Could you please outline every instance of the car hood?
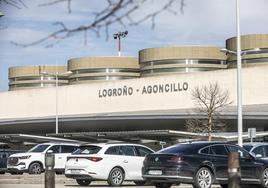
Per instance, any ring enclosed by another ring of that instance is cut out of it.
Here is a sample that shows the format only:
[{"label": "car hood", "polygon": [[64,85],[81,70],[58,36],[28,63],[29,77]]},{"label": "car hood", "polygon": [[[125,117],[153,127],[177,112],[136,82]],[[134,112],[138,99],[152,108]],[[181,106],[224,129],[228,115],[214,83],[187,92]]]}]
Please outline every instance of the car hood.
[{"label": "car hood", "polygon": [[31,155],[32,156],[43,154],[44,153],[35,153],[28,152],[24,153],[18,153],[10,155],[10,157],[19,157]]}]

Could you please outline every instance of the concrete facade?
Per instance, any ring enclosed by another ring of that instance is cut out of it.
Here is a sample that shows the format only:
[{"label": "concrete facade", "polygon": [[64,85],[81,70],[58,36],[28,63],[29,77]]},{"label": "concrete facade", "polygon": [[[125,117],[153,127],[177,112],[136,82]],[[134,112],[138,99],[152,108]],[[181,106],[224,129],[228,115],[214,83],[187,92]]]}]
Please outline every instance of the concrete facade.
[{"label": "concrete facade", "polygon": [[[187,115],[192,113],[191,109],[195,107],[191,95],[192,89],[212,83],[217,82],[221,88],[230,92],[230,97],[233,102],[234,110],[236,103],[236,69],[227,69],[217,71],[203,72],[188,74],[181,74],[165,76],[152,77],[124,80],[105,82],[91,83],[80,85],[74,85],[62,86],[58,88],[58,112],[61,119],[72,117],[78,118],[93,117],[103,117],[111,113],[119,113],[128,116],[132,113],[144,114],[149,112],[162,110],[160,114],[164,114],[164,111],[177,110]],[[5,132],[9,126],[7,124],[13,121],[19,122],[24,120],[53,118],[55,116],[55,105],[56,103],[55,88],[49,88],[45,89],[34,89],[4,92],[0,93],[0,132]],[[262,114],[264,117],[268,112],[268,73],[267,75],[268,65],[262,66],[243,68],[243,106],[257,106],[249,113]],[[92,124],[88,122],[87,128],[90,130],[101,128],[102,125],[96,123]],[[169,126],[162,127],[155,124],[155,129],[167,128]],[[261,105],[265,105],[262,110],[258,112]],[[75,129],[76,123],[70,125]],[[38,131],[39,127],[32,127]],[[53,121],[49,124],[54,125]],[[184,127],[184,124],[178,126]],[[135,126],[138,129],[139,124]],[[125,122],[126,126],[129,122]]]}]

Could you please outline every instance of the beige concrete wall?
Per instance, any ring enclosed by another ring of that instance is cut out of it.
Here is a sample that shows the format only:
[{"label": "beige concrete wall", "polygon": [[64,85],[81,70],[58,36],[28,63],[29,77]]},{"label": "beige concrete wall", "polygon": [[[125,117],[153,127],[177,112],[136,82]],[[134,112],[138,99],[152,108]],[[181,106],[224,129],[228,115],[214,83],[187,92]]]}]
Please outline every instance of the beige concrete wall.
[{"label": "beige concrete wall", "polygon": [[9,70],[9,78],[19,77],[30,76],[39,76],[43,73],[51,74],[62,73],[67,72],[67,66],[61,66],[43,65],[38,65],[36,66],[26,66],[10,67]]},{"label": "beige concrete wall", "polygon": [[209,59],[220,60],[224,60],[226,59],[226,55],[224,53],[220,52],[220,48],[216,47],[204,46],[180,46],[176,47],[170,47],[156,48],[152,48],[146,49],[139,51],[139,61],[140,63],[157,60],[174,59]]},{"label": "beige concrete wall", "polygon": [[131,68],[138,69],[139,67],[138,61],[136,58],[130,57],[87,57],[83,58],[76,58],[68,60],[68,70],[72,71],[75,70],[88,69],[107,68]]},{"label": "beige concrete wall", "polygon": [[[90,84],[65,86],[59,87],[59,95],[58,99],[59,115],[76,115],[117,112],[175,109],[186,109],[194,107],[191,97],[191,91],[194,87],[206,85],[209,83],[217,81],[222,89],[229,89],[231,100],[236,101],[236,69],[230,69],[224,70],[176,75],[152,77],[117,81],[92,83]],[[55,88],[48,88],[46,89],[35,89],[16,91],[0,92],[0,121],[12,118],[27,118],[55,116]],[[260,104],[268,104],[268,73],[268,65],[255,67],[244,68],[242,72],[243,94],[243,105]],[[160,93],[142,94],[143,89],[157,85],[170,85],[179,83],[182,87],[182,83],[188,83],[188,90]],[[103,93],[104,90],[115,89],[117,90],[131,87],[133,91],[132,95],[107,97],[100,97],[98,92]]]}]

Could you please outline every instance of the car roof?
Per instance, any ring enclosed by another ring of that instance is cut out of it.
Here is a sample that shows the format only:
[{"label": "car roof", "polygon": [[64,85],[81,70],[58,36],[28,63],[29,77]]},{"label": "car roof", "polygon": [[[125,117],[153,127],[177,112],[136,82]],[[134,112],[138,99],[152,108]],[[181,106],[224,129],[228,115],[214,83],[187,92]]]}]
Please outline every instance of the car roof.
[{"label": "car roof", "polygon": [[146,146],[138,144],[128,143],[121,142],[117,142],[115,143],[93,143],[83,144],[80,146],[89,146],[91,145],[103,147],[106,146],[118,146],[127,145],[134,146],[132,145],[137,146],[141,146],[146,147]]},{"label": "car roof", "polygon": [[268,143],[260,142],[255,142],[251,143],[245,143],[242,145],[247,146],[253,146],[254,147],[255,146],[268,145]]}]

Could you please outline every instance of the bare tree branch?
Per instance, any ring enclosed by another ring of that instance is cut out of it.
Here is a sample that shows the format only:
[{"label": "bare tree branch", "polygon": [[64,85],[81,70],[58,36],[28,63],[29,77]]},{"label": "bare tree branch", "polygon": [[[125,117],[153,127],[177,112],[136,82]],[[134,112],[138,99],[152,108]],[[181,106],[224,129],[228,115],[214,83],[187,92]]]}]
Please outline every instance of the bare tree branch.
[{"label": "bare tree branch", "polygon": [[[165,3],[157,10],[148,11],[148,14],[144,15],[136,21],[134,14],[144,6],[146,2],[149,2],[149,0],[142,0],[138,1],[130,0],[105,0],[106,4],[104,8],[97,12],[93,12],[93,20],[84,25],[80,25],[76,27],[71,28],[61,22],[56,22],[55,25],[59,26],[59,29],[42,38],[27,44],[23,44],[11,41],[12,44],[19,46],[26,47],[35,45],[40,44],[45,42],[50,43],[48,46],[52,46],[59,42],[57,40],[62,40],[67,38],[77,33],[84,32],[85,37],[85,31],[91,31],[96,34],[98,38],[103,30],[106,36],[107,41],[109,37],[109,28],[114,24],[119,24],[125,27],[128,25],[136,26],[146,21],[151,21],[151,25],[152,29],[155,27],[156,17],[160,15],[161,13],[166,12],[176,15],[178,12],[172,9],[175,3],[179,3],[180,8],[180,12],[183,13],[183,9],[185,5],[184,0],[165,0]],[[67,3],[68,11],[70,13],[72,12],[71,8],[71,4],[72,0],[51,0],[51,1],[38,5],[41,6],[52,6],[59,3]],[[3,0],[6,1],[16,1],[14,0]]]},{"label": "bare tree branch", "polygon": [[4,4],[12,6],[18,9],[27,8],[28,8],[26,4],[21,0],[0,0],[0,4]]}]

